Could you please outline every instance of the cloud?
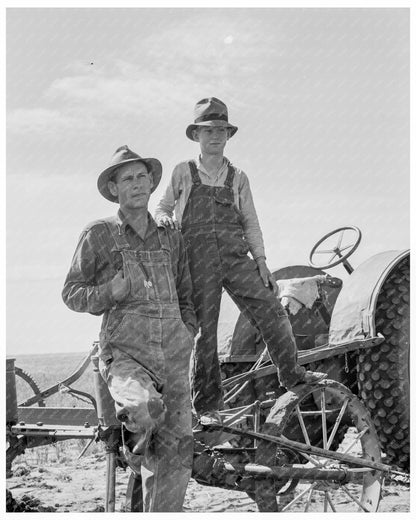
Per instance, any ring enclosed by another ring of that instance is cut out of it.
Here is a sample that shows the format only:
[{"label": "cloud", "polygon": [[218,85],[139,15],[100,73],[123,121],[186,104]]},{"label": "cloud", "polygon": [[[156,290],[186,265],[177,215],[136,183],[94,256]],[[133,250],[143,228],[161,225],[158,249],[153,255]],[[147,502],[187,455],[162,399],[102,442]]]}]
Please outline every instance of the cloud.
[{"label": "cloud", "polygon": [[[7,127],[8,131],[14,134],[39,134],[52,137],[58,132],[75,130],[78,126],[80,121],[80,114],[76,111],[65,109],[37,108],[23,108],[21,109],[16,109],[10,112],[7,117]],[[83,121],[84,129],[88,124],[88,118],[83,117]]]},{"label": "cloud", "polygon": [[[145,38],[123,42],[124,34],[119,34],[118,38],[123,54],[115,50],[92,61],[71,60],[61,71],[63,75],[52,80],[45,88],[37,106],[16,109],[9,112],[8,120],[9,130],[15,134],[35,133],[50,136],[63,132],[85,134],[107,125],[116,123],[122,118],[138,116],[151,119],[157,124],[166,118],[165,114],[192,113],[192,103],[202,96],[213,94],[222,96],[235,106],[239,99],[248,97],[241,94],[241,90],[262,86],[252,84],[247,78],[255,78],[263,64],[276,51],[270,41],[271,36],[258,36],[247,30],[248,21],[229,24],[212,12],[207,14],[203,24],[196,28],[192,15],[184,16],[172,26],[163,23],[163,31],[148,32]],[[233,35],[233,45],[224,45],[224,40]]]},{"label": "cloud", "polygon": [[105,70],[97,73],[62,77],[53,81],[44,93],[42,106],[31,108],[20,108],[10,111],[8,115],[8,130],[14,134],[34,134],[52,136],[62,133],[89,133],[102,126],[120,123],[121,119],[142,117],[157,121],[165,118],[165,113],[182,112],[191,113],[190,99],[195,100],[217,90],[218,78],[206,78],[203,90],[193,77],[205,78],[204,69],[200,65],[191,70],[164,74],[162,70],[141,67],[125,61],[117,61]]}]

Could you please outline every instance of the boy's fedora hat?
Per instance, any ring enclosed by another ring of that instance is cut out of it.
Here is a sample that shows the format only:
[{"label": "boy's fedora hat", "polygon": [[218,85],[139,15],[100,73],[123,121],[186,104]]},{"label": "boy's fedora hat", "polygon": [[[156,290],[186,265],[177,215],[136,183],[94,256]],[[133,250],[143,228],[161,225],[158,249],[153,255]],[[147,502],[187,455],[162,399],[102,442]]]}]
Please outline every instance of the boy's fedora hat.
[{"label": "boy's fedora hat", "polygon": [[231,137],[237,132],[238,128],[228,122],[228,113],[227,106],[220,99],[213,97],[208,98],[204,98],[197,103],[194,110],[194,114],[195,118],[194,123],[189,125],[186,130],[186,134],[188,138],[194,141],[193,131],[200,126],[221,126],[231,129],[230,136]]},{"label": "boy's fedora hat", "polygon": [[104,170],[100,174],[97,181],[97,188],[104,197],[112,202],[118,202],[118,198],[112,195],[108,187],[108,183],[111,179],[111,176],[115,169],[125,164],[133,162],[141,162],[145,164],[152,175],[153,181],[151,192],[155,190],[159,183],[162,175],[162,166],[159,160],[152,158],[143,158],[129,149],[127,145],[120,146],[113,155],[110,161],[110,165]]}]

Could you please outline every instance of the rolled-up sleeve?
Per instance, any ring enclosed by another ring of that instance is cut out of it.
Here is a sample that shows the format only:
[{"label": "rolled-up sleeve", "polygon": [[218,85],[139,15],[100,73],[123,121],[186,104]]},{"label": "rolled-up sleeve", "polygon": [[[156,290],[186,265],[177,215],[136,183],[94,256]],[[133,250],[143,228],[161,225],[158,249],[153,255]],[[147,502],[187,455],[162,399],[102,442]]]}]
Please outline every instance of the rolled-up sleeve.
[{"label": "rolled-up sleeve", "polygon": [[111,281],[107,281],[99,283],[96,281],[97,271],[105,262],[100,253],[100,249],[102,249],[99,238],[93,229],[87,229],[82,233],[72,260],[70,268],[64,284],[62,295],[65,304],[72,310],[79,312],[87,312],[95,315],[99,315],[113,306],[115,302],[112,296],[111,287]]},{"label": "rolled-up sleeve", "polygon": [[256,211],[248,178],[244,172],[241,172],[240,176],[239,193],[239,204],[243,219],[243,223],[244,233],[251,252],[254,259],[261,257],[265,257],[265,251],[263,237]]},{"label": "rolled-up sleeve", "polygon": [[180,188],[181,176],[181,171],[178,165],[173,171],[171,178],[168,184],[162,197],[156,207],[155,212],[155,220],[158,221],[162,217],[169,216],[167,217],[172,217],[175,209],[176,202],[179,197],[181,192]]}]

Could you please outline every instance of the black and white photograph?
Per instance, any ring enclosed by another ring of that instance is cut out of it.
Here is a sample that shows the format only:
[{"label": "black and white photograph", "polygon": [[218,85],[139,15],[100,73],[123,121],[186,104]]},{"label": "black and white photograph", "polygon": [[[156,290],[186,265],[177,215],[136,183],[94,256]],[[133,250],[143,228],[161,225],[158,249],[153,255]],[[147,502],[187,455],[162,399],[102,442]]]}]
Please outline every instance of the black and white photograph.
[{"label": "black and white photograph", "polygon": [[5,241],[4,335],[6,447],[5,462],[6,512],[91,513],[318,513],[411,513],[413,503],[410,482],[411,451],[410,260],[411,236],[411,23],[414,17],[410,4],[292,5],[219,3],[184,5],[130,3],[117,5],[15,5],[7,1],[3,10],[5,32]]}]

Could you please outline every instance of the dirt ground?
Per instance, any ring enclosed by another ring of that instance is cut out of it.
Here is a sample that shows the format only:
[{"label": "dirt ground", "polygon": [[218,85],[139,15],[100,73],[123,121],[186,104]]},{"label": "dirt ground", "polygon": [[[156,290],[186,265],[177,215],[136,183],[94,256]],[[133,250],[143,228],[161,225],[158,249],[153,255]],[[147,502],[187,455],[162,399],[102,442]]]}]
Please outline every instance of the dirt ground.
[{"label": "dirt ground", "polygon": [[[104,512],[106,463],[103,453],[90,453],[77,460],[78,453],[71,456],[61,456],[56,461],[49,456],[47,460],[36,460],[29,452],[34,450],[28,450],[28,457],[24,454],[13,463],[13,475],[6,480],[7,489],[12,493],[14,499],[21,504],[23,499],[29,510],[59,512]],[[183,512],[193,513],[212,512],[222,513],[257,512],[256,504],[244,493],[203,486],[198,484],[192,478],[187,491]],[[404,513],[410,511],[410,488],[393,482],[384,486],[379,511]],[[118,468],[116,476],[116,512],[123,511],[129,471]],[[318,492],[315,499],[315,507],[321,499]]]}]

